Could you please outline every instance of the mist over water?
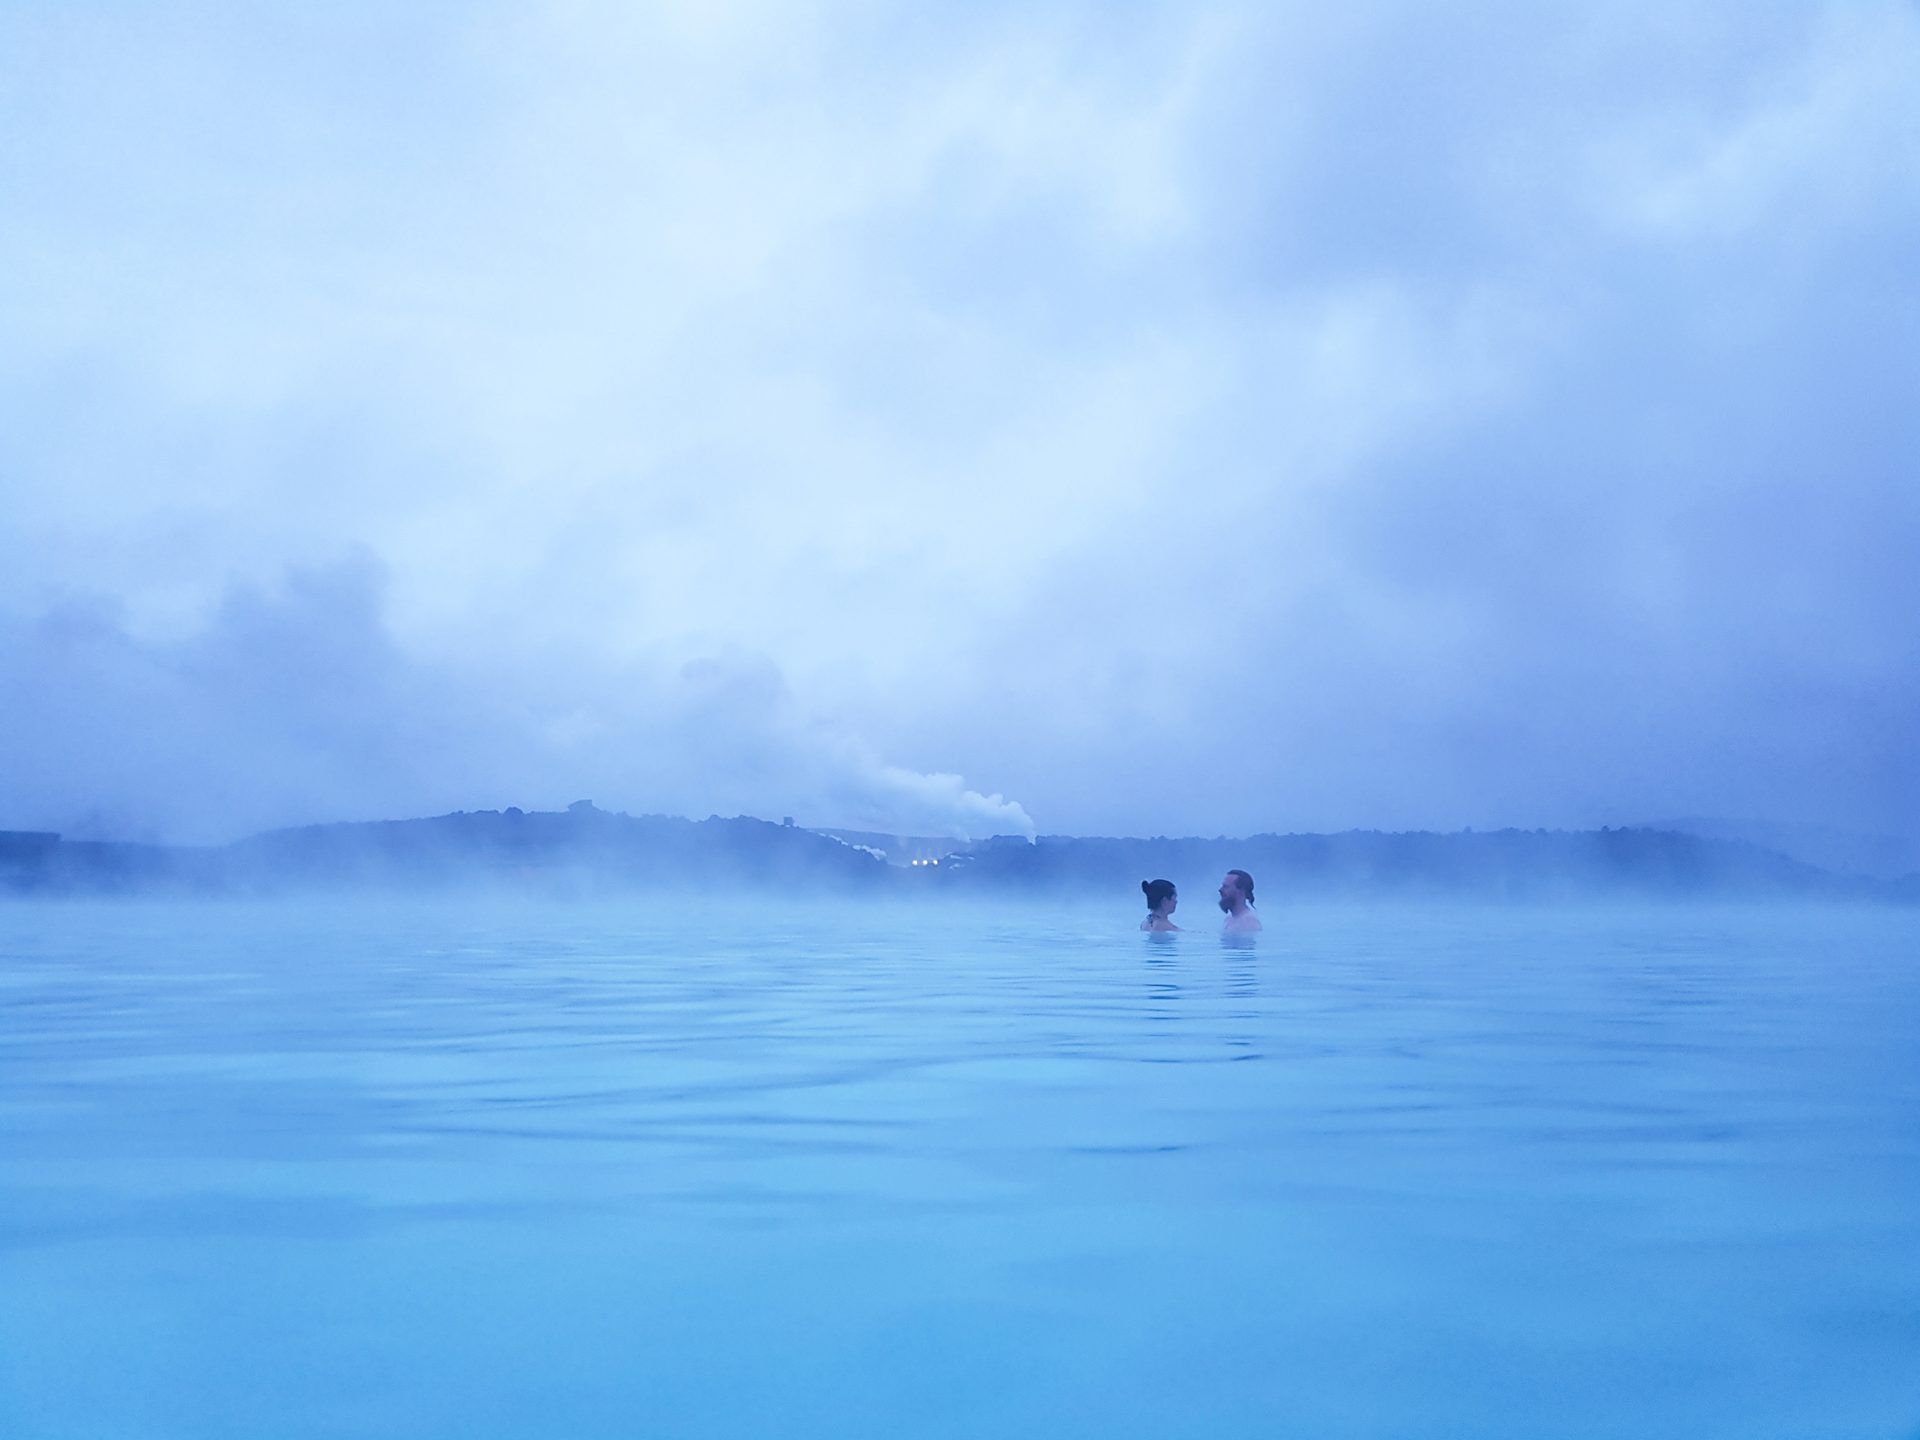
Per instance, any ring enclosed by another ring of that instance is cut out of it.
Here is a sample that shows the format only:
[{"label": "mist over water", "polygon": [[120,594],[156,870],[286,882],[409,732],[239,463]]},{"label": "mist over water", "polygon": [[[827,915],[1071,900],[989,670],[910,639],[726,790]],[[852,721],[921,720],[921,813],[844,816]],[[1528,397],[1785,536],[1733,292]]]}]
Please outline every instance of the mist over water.
[{"label": "mist over water", "polygon": [[1149,938],[1095,906],[741,905],[691,895],[646,903],[8,904],[0,915],[0,1430],[16,1435],[896,1435],[1703,1436],[1904,1434],[1920,1415],[1920,1086],[1915,916],[1900,909],[1270,907],[1258,945],[1228,949],[1198,913],[1189,934]]},{"label": "mist over water", "polygon": [[[922,6],[524,0],[508,5],[14,4],[0,11],[0,1440],[1006,1436],[1686,1440],[1920,1436],[1920,404],[1920,9],[1910,0],[1436,6],[1389,0]],[[1228,866],[1256,876],[1264,936],[1226,945],[1211,890]],[[1139,934],[1143,879],[1181,886],[1180,935]]]}]

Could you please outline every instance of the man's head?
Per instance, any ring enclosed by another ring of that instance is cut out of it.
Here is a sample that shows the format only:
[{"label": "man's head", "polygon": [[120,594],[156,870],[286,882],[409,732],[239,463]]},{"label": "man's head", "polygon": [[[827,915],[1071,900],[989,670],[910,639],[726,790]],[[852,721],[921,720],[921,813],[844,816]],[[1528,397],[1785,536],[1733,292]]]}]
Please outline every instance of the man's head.
[{"label": "man's head", "polygon": [[1254,902],[1254,883],[1251,875],[1242,870],[1234,869],[1227,872],[1219,891],[1219,906],[1224,913],[1236,913]]}]

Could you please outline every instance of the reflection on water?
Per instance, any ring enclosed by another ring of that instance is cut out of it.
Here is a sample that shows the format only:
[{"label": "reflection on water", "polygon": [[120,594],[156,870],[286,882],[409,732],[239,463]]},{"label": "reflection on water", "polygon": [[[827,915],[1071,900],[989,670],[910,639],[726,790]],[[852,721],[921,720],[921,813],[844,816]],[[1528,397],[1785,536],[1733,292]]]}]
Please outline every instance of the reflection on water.
[{"label": "reflection on water", "polygon": [[378,910],[25,906],[0,909],[0,1433],[8,1436],[1221,1435],[1902,1435],[1920,1415],[1920,1087],[1914,916],[1826,911],[1296,913],[1256,937],[1147,933],[1092,915],[805,912],[726,918],[642,907],[514,909],[446,906]]}]

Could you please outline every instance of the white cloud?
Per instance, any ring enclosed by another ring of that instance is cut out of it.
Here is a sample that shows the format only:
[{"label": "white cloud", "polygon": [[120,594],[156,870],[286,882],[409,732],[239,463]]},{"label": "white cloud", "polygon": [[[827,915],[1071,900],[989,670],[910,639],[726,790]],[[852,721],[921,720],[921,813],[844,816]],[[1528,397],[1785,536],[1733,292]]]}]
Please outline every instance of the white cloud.
[{"label": "white cloud", "polygon": [[365,560],[322,571],[296,571],[277,587],[229,592],[206,627],[165,643],[134,637],[110,607],[73,605],[0,629],[0,687],[11,699],[0,718],[10,824],[92,835],[221,840],[255,827],[510,805],[554,807],[584,796],[637,813],[797,815],[810,824],[848,824],[961,837],[1034,832],[1020,805],[972,790],[957,774],[922,774],[880,760],[864,743],[801,709],[772,661],[737,652],[678,666],[635,666],[614,677],[570,674],[563,669],[468,674],[405,655],[386,632],[379,567]]},{"label": "white cloud", "polygon": [[[196,690],[174,662],[232,631],[235,583],[263,594],[364,552],[389,578],[366,644],[385,659],[366,713],[316,735],[299,712],[254,706],[244,741],[275,811],[491,803],[495,779],[639,808],[860,809],[971,827],[1044,828],[1156,829],[1583,819],[1611,804],[1881,824],[1920,784],[1890,735],[1913,697],[1907,570],[1915,338],[1889,305],[1920,223],[1902,141],[1914,133],[1915,19],[1900,5],[1623,7],[1580,17],[1531,7],[1309,6],[659,9],[577,4],[458,12],[250,12],[212,22],[74,11],[8,14],[0,176],[14,202],[0,242],[0,604],[19,668],[53,665],[74,697],[62,715],[104,744],[138,712],[220,731],[232,688]],[[36,803],[76,812],[123,787],[130,817],[241,815],[243,796],[193,761],[96,771],[18,722]],[[391,752],[424,710],[454,764],[413,781]],[[56,638],[39,619],[107,596],[112,641]],[[1622,692],[1670,700],[1623,721]]]}]

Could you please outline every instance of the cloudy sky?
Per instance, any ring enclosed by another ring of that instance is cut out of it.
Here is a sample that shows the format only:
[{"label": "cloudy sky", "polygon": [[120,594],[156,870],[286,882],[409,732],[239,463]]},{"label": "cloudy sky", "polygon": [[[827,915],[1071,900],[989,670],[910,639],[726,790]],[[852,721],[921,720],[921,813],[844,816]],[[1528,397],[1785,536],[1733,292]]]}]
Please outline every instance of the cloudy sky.
[{"label": "cloudy sky", "polygon": [[1920,822],[1920,291],[1920,7],[1902,3],[754,5],[12,4],[0,28],[0,826],[205,840],[288,821],[559,803],[948,831],[1130,833],[1617,823],[1690,813],[1912,832]]}]

